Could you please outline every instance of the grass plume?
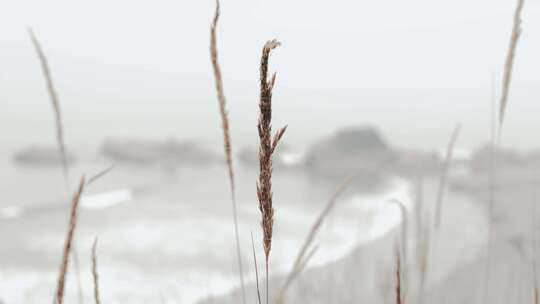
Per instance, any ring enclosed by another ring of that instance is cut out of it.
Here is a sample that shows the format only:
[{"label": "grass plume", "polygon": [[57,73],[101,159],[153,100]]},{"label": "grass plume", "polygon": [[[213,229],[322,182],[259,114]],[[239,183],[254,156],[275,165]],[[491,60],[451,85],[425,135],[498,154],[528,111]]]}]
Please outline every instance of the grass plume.
[{"label": "grass plume", "polygon": [[268,62],[271,51],[281,45],[277,40],[271,40],[266,42],[262,50],[262,54],[260,66],[260,97],[259,104],[260,112],[257,129],[260,140],[259,155],[259,167],[260,171],[257,186],[257,194],[259,202],[259,207],[262,217],[261,224],[263,232],[263,244],[265,256],[266,282],[266,303],[269,303],[268,270],[268,266],[272,243],[274,216],[274,211],[272,197],[272,188],[271,184],[272,174],[272,156],[278,144],[285,132],[286,127],[279,129],[272,139],[271,118],[272,120],[272,96],[273,88],[275,84],[276,75],[275,72],[270,80],[268,80]]},{"label": "grass plume", "polygon": [[[486,276],[484,291],[484,303],[488,303],[487,299],[489,284],[491,260],[492,232],[492,221],[495,196],[495,186],[498,161],[498,151],[500,144],[505,116],[509,98],[512,80],[514,64],[517,51],[517,47],[522,33],[522,14],[525,2],[524,0],[517,0],[516,7],[514,13],[512,30],[506,58],[504,66],[504,71],[501,90],[502,90],[499,102],[499,115],[498,120],[492,117],[491,162],[490,166],[489,199],[489,232],[487,249]],[[496,107],[495,94],[492,94],[493,102],[493,107]],[[495,139],[495,129],[498,134]],[[495,86],[492,86],[493,92]]]},{"label": "grass plume", "polygon": [[500,138],[509,96],[510,92],[513,70],[516,54],[518,44],[521,36],[522,30],[521,23],[522,25],[522,19],[521,17],[524,5],[525,0],[517,0],[517,5],[514,14],[512,31],[508,50],[504,67],[504,75],[502,85],[502,93],[500,98],[499,109],[499,138]]},{"label": "grass plume", "polygon": [[[66,192],[66,193],[70,193],[69,178],[69,174],[68,161],[65,142],[62,115],[59,98],[53,79],[52,74],[47,57],[38,39],[33,30],[30,27],[28,30],[31,41],[34,47],[41,66],[42,73],[45,79],[48,92],[54,114],[57,144],[61,160],[62,170]],[[84,297],[82,293],[82,285],[81,280],[78,254],[76,248],[74,247],[72,252],[75,271],[77,277],[78,295],[78,303],[84,303]]]},{"label": "grass plume", "polygon": [[66,275],[68,269],[69,261],[69,256],[72,248],[74,235],[77,223],[78,207],[81,195],[84,189],[85,183],[85,178],[82,176],[79,186],[72,199],[70,217],[67,235],[65,241],[62,258],[55,296],[55,304],[62,304],[63,302],[64,291],[65,287]]},{"label": "grass plume", "polygon": [[219,0],[216,0],[216,5],[215,14],[211,25],[210,36],[210,55],[214,74],[216,91],[221,119],[222,125],[224,148],[229,179],[233,214],[234,228],[238,269],[241,286],[242,298],[243,303],[246,304],[245,286],[244,282],[242,261],[238,228],[237,208],[236,204],[235,183],[233,164],[229,121],[226,106],[226,100],[224,92],[221,70],[218,60],[217,39],[217,27],[220,15],[220,5]]},{"label": "grass plume", "polygon": [[63,175],[66,187],[66,191],[69,192],[69,182],[68,163],[65,143],[64,136],[62,116],[58,94],[54,84],[53,79],[48,60],[38,39],[31,27],[28,31],[33,45],[37,54],[43,75],[46,81],[47,88],[55,116],[56,134],[57,143],[60,154],[62,165]]}]

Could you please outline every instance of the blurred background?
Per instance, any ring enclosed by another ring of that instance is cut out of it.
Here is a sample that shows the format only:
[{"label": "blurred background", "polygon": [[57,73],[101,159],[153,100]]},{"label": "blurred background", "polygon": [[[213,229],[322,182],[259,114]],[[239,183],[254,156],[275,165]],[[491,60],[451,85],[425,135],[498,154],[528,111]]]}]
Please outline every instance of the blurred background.
[{"label": "blurred background", "polygon": [[[317,240],[318,249],[300,283],[290,290],[292,302],[351,303],[362,300],[389,304],[393,299],[393,240],[403,218],[393,199],[405,206],[411,223],[433,214],[446,148],[456,124],[462,125],[448,179],[442,227],[432,250],[436,252],[425,293],[443,303],[477,303],[486,298],[481,290],[491,290],[492,303],[531,303],[534,277],[530,265],[534,259],[535,203],[540,167],[540,152],[537,139],[539,104],[540,0],[527,0],[523,13],[523,35],[519,45],[503,135],[494,219],[496,235],[490,264],[486,264],[489,218],[488,195],[489,147],[494,109],[493,99],[498,97],[516,2],[507,0],[401,1],[269,1],[223,0],[217,42],[229,113],[237,179],[240,239],[249,291],[253,292],[253,267],[250,232],[254,234],[256,248],[262,249],[255,181],[257,177],[258,66],[263,42],[276,37],[283,44],[271,56],[270,69],[278,72],[273,101],[273,127],[289,126],[275,159],[274,192],[276,219],[271,272],[277,280],[288,271],[311,225],[346,175],[360,172],[327,219]],[[196,303],[216,297],[219,303],[238,300],[238,282],[229,187],[223,158],[222,133],[209,54],[209,32],[215,1],[134,1],[0,0],[0,212],[0,303],[41,303],[52,299],[69,215],[68,199],[82,175],[91,176],[113,165],[113,169],[89,187],[83,198],[75,244],[81,270],[69,272],[67,294],[70,303],[92,302],[90,248],[97,235],[103,298],[105,303]],[[33,28],[47,56],[60,100],[67,149],[70,157],[69,184],[66,189],[56,147],[54,115],[38,60],[26,29]],[[406,286],[410,301],[418,301],[419,271],[410,270]],[[423,225],[411,226],[406,252],[416,252]],[[321,281],[320,277],[333,278],[345,292]],[[491,268],[494,279],[485,281],[485,268]],[[416,269],[417,263],[412,256],[404,264]]]}]

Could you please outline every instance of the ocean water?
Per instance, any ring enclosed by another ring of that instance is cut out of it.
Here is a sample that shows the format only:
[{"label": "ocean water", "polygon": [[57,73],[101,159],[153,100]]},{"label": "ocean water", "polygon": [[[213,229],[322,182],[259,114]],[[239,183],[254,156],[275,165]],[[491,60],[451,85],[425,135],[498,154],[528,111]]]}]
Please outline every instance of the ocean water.
[{"label": "ocean water", "polygon": [[[226,293],[238,285],[230,195],[225,166],[219,165],[178,167],[156,166],[129,166],[119,164],[108,174],[88,187],[82,200],[76,236],[76,249],[80,266],[80,279],[86,301],[91,301],[92,279],[90,268],[91,248],[94,238],[98,237],[98,264],[103,302],[111,303],[153,303],[157,301],[180,303],[193,303],[204,297]],[[59,167],[20,167],[12,163],[8,155],[3,156],[4,179],[0,209],[0,299],[6,303],[42,303],[52,298],[65,236],[69,211],[68,195]],[[357,189],[353,186],[343,195],[323,226],[317,238],[318,250],[308,266],[324,265],[345,256],[355,247],[383,237],[401,223],[400,209],[390,200],[400,200],[410,212],[413,206],[411,183],[399,178],[389,178],[380,189]],[[335,190],[338,181],[325,181],[301,172],[275,169],[273,186],[275,211],[274,238],[270,269],[272,273],[288,272],[310,227]],[[245,275],[249,281],[254,278],[250,234],[253,233],[259,261],[263,260],[258,204],[255,187],[256,169],[237,165],[237,197],[240,237]],[[70,190],[74,189],[81,174],[91,176],[111,164],[101,157],[86,157],[70,170]],[[77,298],[77,276],[72,262],[69,273],[66,298],[73,304]],[[470,214],[480,214],[471,203],[460,204]]]}]

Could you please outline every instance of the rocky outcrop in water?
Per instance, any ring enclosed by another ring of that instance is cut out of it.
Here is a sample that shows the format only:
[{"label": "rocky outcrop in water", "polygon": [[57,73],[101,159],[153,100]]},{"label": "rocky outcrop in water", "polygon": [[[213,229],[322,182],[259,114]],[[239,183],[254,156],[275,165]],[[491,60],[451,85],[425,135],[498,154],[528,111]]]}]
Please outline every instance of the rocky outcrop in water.
[{"label": "rocky outcrop in water", "polygon": [[[415,177],[419,175],[439,174],[441,166],[441,160],[435,151],[430,152],[392,147],[375,127],[351,127],[338,130],[330,136],[323,138],[310,147],[306,153],[300,153],[285,146],[279,147],[273,160],[274,167],[279,168],[304,170],[315,177],[322,177],[339,178],[351,174],[357,174],[359,178],[365,182],[370,180],[375,182],[386,173],[397,174],[402,176]],[[258,165],[258,150],[252,146],[240,150],[238,157],[241,164],[254,168]]]},{"label": "rocky outcrop in water", "polygon": [[[62,160],[61,155],[59,149],[55,146],[40,146],[36,145],[27,147],[15,153],[13,158],[16,163],[24,165],[62,165]],[[71,153],[67,153],[67,158],[68,164],[73,164],[75,161],[75,157]]]},{"label": "rocky outcrop in water", "polygon": [[123,162],[143,164],[163,163],[178,164],[196,164],[198,165],[209,164],[222,161],[221,155],[203,147],[197,143],[174,140],[161,141],[137,139],[109,139],[102,144],[101,151],[103,155],[112,159],[117,162]]},{"label": "rocky outcrop in water", "polygon": [[369,127],[349,127],[351,128],[342,129],[315,144],[309,151],[306,161],[306,167],[311,173],[328,176],[344,175],[352,173],[361,173],[367,175],[378,176],[382,168],[393,162],[396,158],[392,150],[381,135],[375,128]]},{"label": "rocky outcrop in water", "polygon": [[505,188],[519,189],[526,188],[530,188],[537,184],[540,179],[536,173],[540,166],[540,151],[534,150],[526,153],[505,147],[498,147],[495,153],[490,144],[478,148],[472,155],[467,164],[467,175],[454,179],[451,185],[456,189],[472,193],[487,193],[491,186],[498,191]]}]

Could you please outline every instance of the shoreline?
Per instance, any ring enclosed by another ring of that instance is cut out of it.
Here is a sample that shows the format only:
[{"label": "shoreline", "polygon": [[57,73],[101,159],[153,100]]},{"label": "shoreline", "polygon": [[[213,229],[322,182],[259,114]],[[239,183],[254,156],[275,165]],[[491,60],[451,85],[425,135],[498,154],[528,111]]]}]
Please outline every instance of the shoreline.
[{"label": "shoreline", "polygon": [[[393,290],[392,279],[395,274],[392,269],[388,269],[388,265],[394,265],[395,241],[401,220],[398,212],[398,221],[378,237],[367,241],[362,241],[353,246],[347,254],[337,259],[324,264],[311,263],[304,271],[301,278],[291,287],[287,296],[287,302],[294,303],[301,301],[306,302],[306,297],[311,297],[307,303],[351,303],[350,298],[356,301],[384,301],[384,297],[392,294]],[[445,267],[433,267],[429,275],[431,279],[426,288],[432,289],[453,273],[453,269],[478,258],[483,251],[483,245],[486,238],[487,225],[486,216],[483,211],[471,197],[465,199],[462,194],[449,191],[446,201],[451,202],[453,198],[459,197],[458,203],[447,203],[439,237],[444,240],[435,243],[436,263]],[[409,301],[418,297],[417,290],[419,286],[415,283],[419,277],[418,266],[414,260],[416,248],[414,244],[415,240],[410,239],[407,246],[407,267],[410,271],[407,275],[410,280],[409,291]],[[330,296],[331,288],[322,282],[330,283],[329,280],[345,282],[356,289],[346,290],[349,294],[344,298]],[[197,304],[224,303],[237,303],[239,289],[224,295],[201,300]],[[281,286],[283,274],[271,277],[271,286]],[[253,284],[247,284],[246,288],[249,296],[255,296]],[[435,187],[430,187],[434,190],[425,193],[424,197],[435,197]],[[410,217],[414,204],[409,204],[407,210]],[[378,289],[384,285],[388,290],[379,294]],[[362,274],[356,278],[354,273]],[[464,219],[462,214],[468,214]],[[323,290],[328,290],[326,295]],[[317,296],[320,292],[323,296]]]}]

